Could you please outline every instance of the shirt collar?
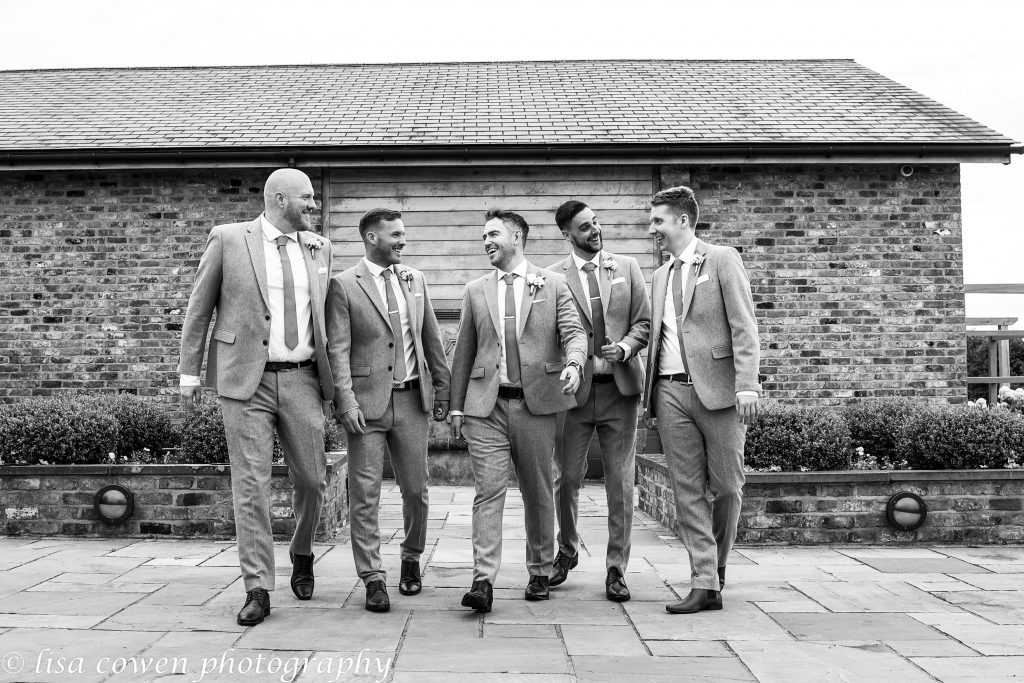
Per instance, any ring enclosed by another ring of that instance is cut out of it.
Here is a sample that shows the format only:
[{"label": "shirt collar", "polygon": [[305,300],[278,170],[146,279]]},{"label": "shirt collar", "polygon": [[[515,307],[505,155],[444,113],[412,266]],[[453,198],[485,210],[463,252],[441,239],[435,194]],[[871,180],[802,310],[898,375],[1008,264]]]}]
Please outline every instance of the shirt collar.
[{"label": "shirt collar", "polygon": [[589,260],[584,260],[577,255],[574,250],[571,254],[577,270],[583,271],[582,270],[586,263],[594,263],[595,267],[599,266],[602,253],[600,251]]},{"label": "shirt collar", "polygon": [[697,239],[693,239],[678,257],[678,260],[682,261],[685,265],[693,261],[697,244]]},{"label": "shirt collar", "polygon": [[363,260],[366,266],[371,273],[373,277],[377,278],[382,276],[382,272],[387,269],[380,266],[370,261],[364,257]]},{"label": "shirt collar", "polygon": [[[261,214],[260,217],[262,231],[265,239],[271,242],[275,242],[283,233],[266,218],[265,214]],[[297,237],[293,234],[287,236],[293,240]]]},{"label": "shirt collar", "polygon": [[[528,263],[526,259],[523,259],[518,266],[509,272],[513,273],[521,278],[525,278],[528,270]],[[507,273],[499,268],[496,268],[496,272],[499,279],[504,277]]]}]

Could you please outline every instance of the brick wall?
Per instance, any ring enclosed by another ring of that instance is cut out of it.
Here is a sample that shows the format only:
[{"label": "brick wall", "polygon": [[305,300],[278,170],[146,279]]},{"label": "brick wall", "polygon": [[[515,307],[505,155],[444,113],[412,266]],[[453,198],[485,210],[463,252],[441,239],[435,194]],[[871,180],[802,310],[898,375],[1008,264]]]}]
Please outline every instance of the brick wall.
[{"label": "brick wall", "polygon": [[[703,208],[700,235],[710,241],[740,247],[751,278],[762,338],[762,373],[767,396],[787,401],[838,404],[855,398],[906,395],[958,402],[967,400],[958,165],[916,165],[913,175],[904,178],[895,164],[863,165],[720,166],[662,167],[657,177],[663,187],[685,181],[694,187]],[[180,327],[193,277],[209,228],[216,223],[250,219],[259,213],[265,169],[180,170],[176,171],[0,172],[0,400],[73,388],[127,390],[174,399]],[[338,257],[334,268],[351,267],[356,257]],[[310,171],[319,194],[321,173]],[[453,334],[456,323],[445,321],[445,331]]]},{"label": "brick wall", "polygon": [[[748,474],[736,541],[745,544],[772,543],[816,544],[821,543],[1019,543],[1024,541],[1024,470],[971,470],[967,471],[908,471],[773,473],[754,472]],[[675,531],[675,503],[663,455],[637,455],[637,486],[640,509]],[[913,532],[897,531],[889,525],[884,514],[889,497],[902,491],[917,493],[929,508],[925,524]]]}]

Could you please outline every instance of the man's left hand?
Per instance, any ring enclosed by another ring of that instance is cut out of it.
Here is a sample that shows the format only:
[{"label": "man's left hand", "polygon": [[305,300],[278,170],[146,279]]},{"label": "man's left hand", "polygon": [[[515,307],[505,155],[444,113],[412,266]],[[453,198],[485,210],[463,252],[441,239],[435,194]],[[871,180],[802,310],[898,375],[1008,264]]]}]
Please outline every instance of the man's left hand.
[{"label": "man's left hand", "polygon": [[435,400],[433,410],[433,420],[438,422],[443,421],[446,419],[449,412],[449,401],[439,401]]},{"label": "man's left hand", "polygon": [[566,395],[574,393],[581,383],[581,373],[576,365],[568,365],[563,370],[560,376],[560,380],[567,381],[562,390],[562,394]]},{"label": "man's left hand", "polygon": [[736,410],[742,424],[746,425],[750,425],[757,416],[759,409],[759,400],[758,396],[748,395],[737,395],[736,400]]},{"label": "man's left hand", "polygon": [[601,347],[601,352],[603,359],[609,362],[622,362],[625,358],[625,352],[621,346],[612,342],[607,336],[605,339],[605,345]]}]

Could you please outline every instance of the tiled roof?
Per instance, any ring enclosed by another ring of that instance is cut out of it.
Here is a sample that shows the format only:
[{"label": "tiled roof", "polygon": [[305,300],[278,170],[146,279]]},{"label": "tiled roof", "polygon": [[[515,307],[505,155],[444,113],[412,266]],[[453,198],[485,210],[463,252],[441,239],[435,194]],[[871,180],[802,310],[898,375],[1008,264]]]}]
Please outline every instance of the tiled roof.
[{"label": "tiled roof", "polygon": [[847,143],[1010,144],[1010,139],[851,60],[695,61],[592,61],[99,69],[0,72],[0,151],[59,150],[377,146],[623,144],[684,144]]}]

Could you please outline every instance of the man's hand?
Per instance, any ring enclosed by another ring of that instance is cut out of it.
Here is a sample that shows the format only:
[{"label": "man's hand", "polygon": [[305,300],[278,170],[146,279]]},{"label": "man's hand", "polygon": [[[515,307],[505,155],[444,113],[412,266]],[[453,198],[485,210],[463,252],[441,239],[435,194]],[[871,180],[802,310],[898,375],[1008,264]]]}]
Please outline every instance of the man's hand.
[{"label": "man's hand", "polygon": [[658,419],[650,414],[650,411],[645,411],[643,415],[643,419],[646,427],[649,429],[656,429],[658,426]]},{"label": "man's hand", "polygon": [[341,423],[348,434],[363,434],[366,425],[364,416],[360,408],[357,407],[342,414],[336,419]]},{"label": "man's hand", "polygon": [[567,382],[563,387],[562,392],[565,395],[574,393],[581,383],[581,373],[578,367],[574,364],[565,366],[560,376],[560,380]]},{"label": "man's hand", "polygon": [[750,425],[757,416],[759,409],[759,400],[758,396],[746,395],[737,395],[736,410],[739,416],[741,423],[745,425]]},{"label": "man's hand", "polygon": [[450,433],[452,440],[461,444],[465,441],[463,433],[464,415],[452,415],[451,418]]},{"label": "man's hand", "polygon": [[612,342],[610,338],[605,337],[605,345],[601,347],[601,354],[605,361],[612,362],[622,362],[625,358],[625,352],[623,348],[617,344]]},{"label": "man's hand", "polygon": [[181,386],[179,389],[182,401],[187,409],[191,411],[195,411],[201,402],[201,387],[197,386]]},{"label": "man's hand", "polygon": [[438,422],[446,420],[449,410],[449,401],[435,401],[433,409],[433,420]]}]

